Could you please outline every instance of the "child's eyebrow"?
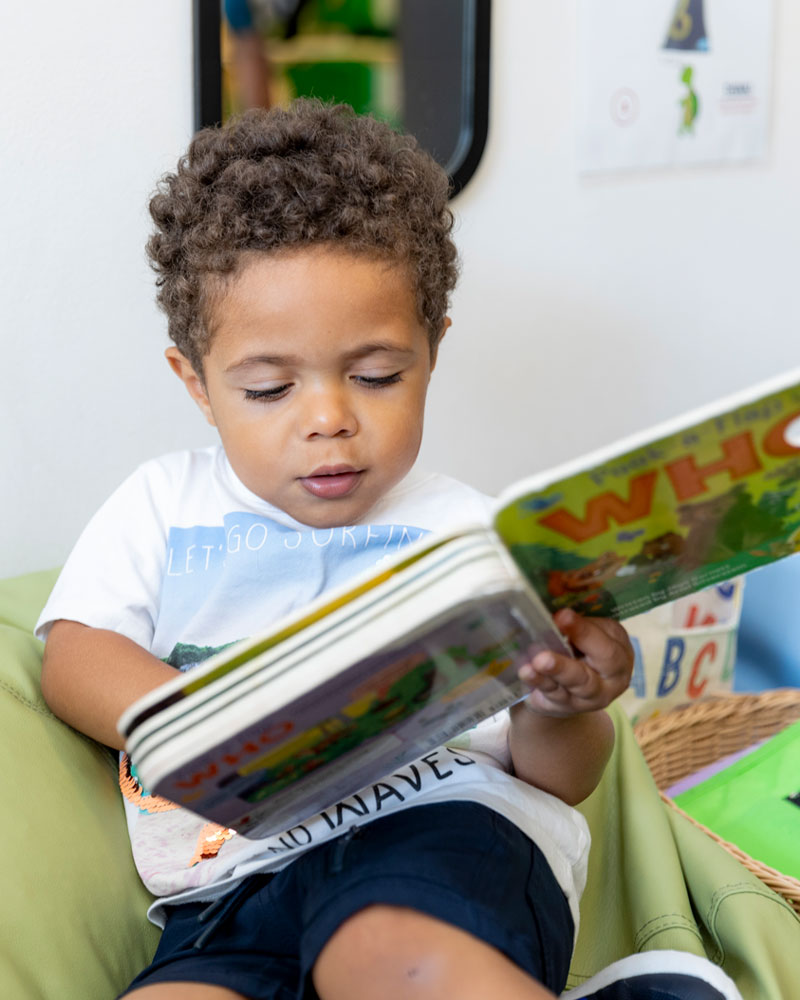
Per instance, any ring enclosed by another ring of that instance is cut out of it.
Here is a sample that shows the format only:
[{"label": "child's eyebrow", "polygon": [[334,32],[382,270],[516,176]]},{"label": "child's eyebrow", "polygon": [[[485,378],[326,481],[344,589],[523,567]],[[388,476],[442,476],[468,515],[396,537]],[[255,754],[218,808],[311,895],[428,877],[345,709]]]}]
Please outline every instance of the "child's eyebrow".
[{"label": "child's eyebrow", "polygon": [[226,374],[238,374],[250,368],[261,365],[282,366],[289,366],[297,363],[298,359],[294,356],[264,355],[256,355],[248,357],[236,362],[224,369]]},{"label": "child's eyebrow", "polygon": [[416,352],[413,348],[397,344],[392,342],[379,341],[377,342],[372,342],[362,345],[355,349],[344,354],[345,360],[357,360],[378,353],[386,353],[399,356],[408,357],[414,356]]},{"label": "child's eyebrow", "polygon": [[[295,355],[253,355],[236,362],[224,369],[226,374],[239,374],[251,368],[263,365],[279,367],[290,367],[302,365],[304,359]],[[365,344],[346,352],[342,356],[342,360],[346,362],[358,360],[379,353],[391,354],[399,358],[409,358],[415,355],[416,351],[412,348],[390,342],[379,341]]]}]

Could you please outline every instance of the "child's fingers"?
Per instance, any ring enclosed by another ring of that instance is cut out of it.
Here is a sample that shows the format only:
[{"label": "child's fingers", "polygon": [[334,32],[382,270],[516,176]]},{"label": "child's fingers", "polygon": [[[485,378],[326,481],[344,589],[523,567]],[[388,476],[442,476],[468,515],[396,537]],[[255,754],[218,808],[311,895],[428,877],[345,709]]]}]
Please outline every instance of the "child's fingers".
[{"label": "child's fingers", "polygon": [[520,668],[519,675],[531,690],[527,700],[530,707],[547,714],[566,715],[604,708],[629,685],[633,664],[633,650],[629,639],[623,627],[613,620],[584,618],[565,608],[558,613],[555,620],[562,632],[582,656],[572,657],[548,650],[539,652],[526,664]]},{"label": "child's fingers", "polygon": [[603,678],[583,660],[557,655],[549,651],[538,654],[528,666],[521,669],[520,676],[531,688],[550,694],[559,688],[580,699],[591,699],[596,697],[602,688]]},{"label": "child's fingers", "polygon": [[590,661],[592,668],[604,677],[610,677],[629,673],[633,663],[633,650],[627,632],[617,621],[610,619],[583,617],[568,609],[564,609],[555,616],[556,624],[572,645]]}]

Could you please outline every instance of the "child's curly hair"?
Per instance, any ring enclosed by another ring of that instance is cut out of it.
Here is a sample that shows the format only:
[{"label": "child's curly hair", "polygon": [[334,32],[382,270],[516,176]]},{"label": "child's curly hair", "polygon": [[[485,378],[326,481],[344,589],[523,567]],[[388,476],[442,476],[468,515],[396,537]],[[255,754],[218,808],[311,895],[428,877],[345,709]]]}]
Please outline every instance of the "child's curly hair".
[{"label": "child's curly hair", "polygon": [[170,337],[200,375],[213,332],[212,311],[246,253],[278,251],[324,244],[406,265],[415,292],[419,317],[426,329],[432,350],[439,339],[458,269],[456,249],[450,236],[454,218],[448,206],[449,182],[445,173],[410,135],[399,134],[375,119],[356,115],[350,107],[299,98],[288,109],[250,110],[222,127],[205,129],[196,135],[174,173],[165,174],[149,204],[156,229],[147,244],[148,257],[157,274],[158,302],[167,315]]}]

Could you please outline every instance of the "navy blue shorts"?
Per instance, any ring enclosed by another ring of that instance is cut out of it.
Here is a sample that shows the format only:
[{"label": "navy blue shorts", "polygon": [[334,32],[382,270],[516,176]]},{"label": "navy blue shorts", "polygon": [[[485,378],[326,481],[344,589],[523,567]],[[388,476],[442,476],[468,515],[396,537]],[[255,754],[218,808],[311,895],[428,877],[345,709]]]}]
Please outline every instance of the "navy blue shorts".
[{"label": "navy blue shorts", "polygon": [[465,801],[412,807],[374,821],[306,853],[276,875],[253,875],[216,903],[185,904],[168,909],[166,926],[152,964],[134,980],[129,989],[159,982],[185,981],[224,986],[254,1000],[314,1000],[317,996],[310,975],[322,948],[345,920],[372,903],[410,907],[469,932],[494,947],[557,994],[565,984],[573,945],[573,923],[566,899],[539,848],[507,819],[483,806]]}]

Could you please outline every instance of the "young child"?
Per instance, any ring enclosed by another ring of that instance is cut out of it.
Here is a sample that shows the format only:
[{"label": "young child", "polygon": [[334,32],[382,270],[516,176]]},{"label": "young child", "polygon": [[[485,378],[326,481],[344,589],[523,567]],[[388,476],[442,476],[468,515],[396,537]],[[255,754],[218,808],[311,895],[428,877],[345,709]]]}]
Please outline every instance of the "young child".
[{"label": "young child", "polygon": [[[47,639],[42,684],[47,702],[62,719],[106,745],[122,748],[114,723],[134,699],[230,642],[244,637],[426,532],[481,515],[488,499],[454,480],[413,470],[420,444],[427,387],[449,319],[446,314],[457,271],[447,177],[413,139],[343,108],[299,100],[290,110],[252,111],[222,129],[201,131],[150,203],[156,230],[148,245],[173,343],[166,359],[222,440],[217,447],[171,454],[141,466],[92,519],[71,555],[36,628]],[[544,998],[564,988],[577,922],[577,901],[585,879],[588,833],[574,805],[595,788],[613,746],[613,727],[603,708],[628,687],[632,663],[630,644],[621,625],[564,612],[558,625],[583,657],[541,654],[520,671],[532,690],[525,702],[472,732],[468,744],[442,748],[275,838],[248,840],[147,793],[123,754],[121,773],[135,864],[157,899],[149,916],[165,930],[154,962],[132,983],[130,996],[146,998],[426,998]]]}]

